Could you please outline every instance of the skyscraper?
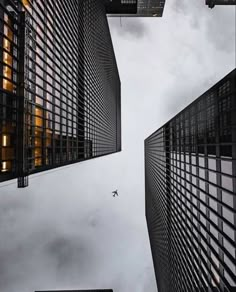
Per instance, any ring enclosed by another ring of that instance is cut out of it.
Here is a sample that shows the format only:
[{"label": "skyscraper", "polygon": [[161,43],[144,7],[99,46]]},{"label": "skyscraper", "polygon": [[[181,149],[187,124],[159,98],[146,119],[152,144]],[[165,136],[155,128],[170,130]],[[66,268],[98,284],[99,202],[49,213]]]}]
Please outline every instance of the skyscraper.
[{"label": "skyscraper", "polygon": [[205,291],[232,292],[236,289],[236,183],[236,69],[226,76],[186,108],[145,140],[145,180],[146,202],[146,216],[157,283],[159,292]]},{"label": "skyscraper", "polygon": [[45,1],[21,0],[0,0],[0,67],[0,182],[18,177],[18,187],[27,186],[27,175],[71,163],[116,152],[121,150],[121,118],[120,81],[107,20],[104,1],[90,0],[49,0]]},{"label": "skyscraper", "polygon": [[210,8],[214,8],[215,5],[236,5],[236,0],[206,0],[206,5],[210,6],[208,7]]},{"label": "skyscraper", "polygon": [[24,187],[28,185],[28,175],[83,160],[113,153],[121,150],[121,118],[120,81],[106,16],[162,16],[165,0],[113,0],[46,0],[0,0],[0,69],[1,73],[0,78],[0,182],[18,177],[18,187]]}]

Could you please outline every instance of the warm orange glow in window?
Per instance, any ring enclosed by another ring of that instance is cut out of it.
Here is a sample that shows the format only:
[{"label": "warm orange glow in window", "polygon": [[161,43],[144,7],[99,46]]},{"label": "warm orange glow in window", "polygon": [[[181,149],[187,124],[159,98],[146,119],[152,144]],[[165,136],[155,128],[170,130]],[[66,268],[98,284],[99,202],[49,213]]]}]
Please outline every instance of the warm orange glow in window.
[{"label": "warm orange glow in window", "polygon": [[43,125],[43,119],[39,118],[40,117],[35,117],[35,126],[40,127],[44,126]]},{"label": "warm orange glow in window", "polygon": [[4,26],[4,35],[8,37],[7,38],[11,40],[12,42],[13,38],[13,33],[11,29],[5,25]]},{"label": "warm orange glow in window", "polygon": [[36,107],[35,112],[36,115],[40,117],[43,117],[43,109],[42,108]]},{"label": "warm orange glow in window", "polygon": [[11,44],[9,40],[5,38],[3,38],[3,48],[9,52],[11,51]]},{"label": "warm orange glow in window", "polygon": [[3,62],[12,67],[12,56],[6,52],[4,52],[3,55]]},{"label": "warm orange glow in window", "polygon": [[5,79],[3,79],[3,89],[5,89],[5,90],[13,92],[13,83]]},{"label": "warm orange glow in window", "polygon": [[38,107],[36,107],[35,110],[35,116],[36,114],[35,121],[35,126],[39,127],[43,127],[43,118],[42,120],[43,114],[43,109],[42,109]]},{"label": "warm orange glow in window", "polygon": [[7,67],[8,66],[3,66],[3,76],[9,79],[12,79],[12,72],[11,68]]},{"label": "warm orange glow in window", "polygon": [[36,158],[35,161],[35,167],[42,166],[42,158]]},{"label": "warm orange glow in window", "polygon": [[24,6],[25,7],[29,7],[30,6],[30,2],[27,0],[22,0],[22,2]]},{"label": "warm orange glow in window", "polygon": [[40,137],[35,137],[35,146],[38,147],[42,147],[42,138]]},{"label": "warm orange glow in window", "polygon": [[7,162],[2,162],[2,172],[8,171],[7,170]]},{"label": "warm orange glow in window", "polygon": [[35,148],[35,157],[40,157],[42,154],[42,148]]},{"label": "warm orange glow in window", "polygon": [[42,157],[41,159],[42,153],[42,148],[35,148],[34,154],[35,156],[35,166],[38,167],[36,166],[41,166],[42,164]]},{"label": "warm orange glow in window", "polygon": [[2,137],[2,146],[5,147],[10,146],[10,136],[5,134],[3,134]]},{"label": "warm orange glow in window", "polygon": [[2,164],[1,172],[6,172],[11,170],[11,162],[9,161],[3,161]]}]

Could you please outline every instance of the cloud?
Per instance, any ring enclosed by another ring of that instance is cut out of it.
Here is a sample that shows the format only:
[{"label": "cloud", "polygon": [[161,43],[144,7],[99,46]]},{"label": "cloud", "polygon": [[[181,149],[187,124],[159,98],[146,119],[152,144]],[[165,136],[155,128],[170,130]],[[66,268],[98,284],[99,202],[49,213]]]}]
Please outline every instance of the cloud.
[{"label": "cloud", "polygon": [[[215,6],[214,9],[209,9],[204,0],[196,1],[182,0],[181,5],[179,0],[174,0],[171,4],[171,8],[183,18],[187,19],[192,27],[193,28],[198,30],[202,29],[202,33],[206,34],[206,39],[218,50],[224,51],[230,53],[235,52],[235,46],[236,24],[236,7],[232,6]],[[213,52],[209,51],[205,54],[210,54]]]},{"label": "cloud", "polygon": [[[208,39],[216,49],[220,51],[224,51],[227,53],[236,53],[235,47],[236,43],[235,44],[236,28],[236,7],[230,6],[219,6],[214,8],[214,10],[210,10],[207,20],[206,25],[206,34]],[[214,19],[217,18],[217,21]],[[211,54],[211,52],[208,53]]]},{"label": "cloud", "polygon": [[145,24],[141,18],[132,17],[128,18],[123,17],[121,18],[109,18],[109,24],[112,30],[117,32],[119,36],[120,36],[139,39],[139,38],[143,38],[148,35],[149,31],[148,27]]},{"label": "cloud", "polygon": [[83,270],[88,259],[89,254],[88,249],[88,244],[83,242],[82,238],[71,237],[67,235],[68,236],[60,236],[52,239],[45,247],[45,253],[52,258],[56,265],[57,270],[63,273],[71,268],[75,263],[78,267],[83,266]]}]

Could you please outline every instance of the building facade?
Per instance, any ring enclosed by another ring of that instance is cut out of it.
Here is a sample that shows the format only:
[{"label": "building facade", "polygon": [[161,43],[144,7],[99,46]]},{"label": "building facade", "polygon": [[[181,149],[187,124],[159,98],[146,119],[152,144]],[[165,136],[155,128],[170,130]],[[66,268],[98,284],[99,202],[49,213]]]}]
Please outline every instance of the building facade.
[{"label": "building facade", "polygon": [[215,5],[236,5],[236,0],[206,0],[206,5],[210,6],[208,7],[210,8],[214,8]]},{"label": "building facade", "polygon": [[145,140],[145,180],[146,202],[146,216],[157,283],[159,292],[208,291],[229,292],[236,291],[236,160],[236,70],[233,71],[216,84],[190,105]]},{"label": "building facade", "polygon": [[0,132],[0,182],[18,177],[18,187],[27,186],[27,178],[30,174],[76,162],[116,152],[121,150],[121,114],[120,81],[109,29],[106,14],[106,8],[103,0],[86,0],[81,1],[73,0],[0,0]]},{"label": "building facade", "polygon": [[106,6],[107,14],[112,17],[162,17],[165,4],[165,0],[117,0],[109,1],[111,0],[106,0]]}]

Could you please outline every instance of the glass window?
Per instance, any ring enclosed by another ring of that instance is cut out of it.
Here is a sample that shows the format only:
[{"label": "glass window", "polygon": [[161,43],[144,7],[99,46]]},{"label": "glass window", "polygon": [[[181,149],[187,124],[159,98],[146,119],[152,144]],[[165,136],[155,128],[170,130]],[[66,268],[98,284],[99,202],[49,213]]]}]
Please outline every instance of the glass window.
[{"label": "glass window", "polygon": [[221,160],[221,170],[222,172],[227,174],[232,175],[232,161]]},{"label": "glass window", "polygon": [[215,173],[211,171],[209,171],[209,181],[212,183],[216,184],[217,182],[216,173]]},{"label": "glass window", "polygon": [[233,195],[227,192],[223,191],[222,192],[222,202],[223,202],[228,205],[228,206],[233,207]]},{"label": "glass window", "polygon": [[217,210],[217,201],[213,200],[214,199],[209,198],[209,203],[210,207],[214,209],[216,212]]},{"label": "glass window", "polygon": [[234,232],[235,233],[233,229],[227,224],[224,222],[223,223],[223,229],[224,233],[228,236],[234,241],[234,234],[235,236]]},{"label": "glass window", "polygon": [[8,26],[4,25],[4,35],[11,41],[13,41],[13,32],[12,31]]},{"label": "glass window", "polygon": [[8,91],[13,92],[13,83],[3,78],[3,89],[4,89]]},{"label": "glass window", "polygon": [[214,186],[210,184],[209,185],[209,194],[210,194],[215,197],[217,197],[217,188]]},{"label": "glass window", "polygon": [[228,177],[223,175],[221,177],[222,183],[222,187],[230,191],[233,191],[233,181],[232,177]]},{"label": "glass window", "polygon": [[228,249],[228,252],[234,257],[232,258],[236,258],[235,251],[235,247],[233,247],[231,243],[227,240],[224,238],[223,239],[223,246],[224,246],[227,251]]},{"label": "glass window", "polygon": [[3,62],[11,67],[12,67],[12,62],[13,60],[11,55],[6,52],[3,52]]},{"label": "glass window", "polygon": [[200,199],[205,202],[206,198],[206,196],[201,190],[200,192]]},{"label": "glass window", "polygon": [[233,224],[234,224],[234,213],[230,210],[227,208],[223,206],[222,209],[222,213],[224,218]]},{"label": "glass window", "polygon": [[216,160],[212,158],[208,158],[208,168],[212,170],[216,170]]},{"label": "glass window", "polygon": [[205,181],[201,180],[199,180],[200,186],[201,189],[205,190]]},{"label": "glass window", "polygon": [[205,169],[199,168],[199,176],[204,179],[205,179]]},{"label": "glass window", "polygon": [[236,275],[236,265],[233,263],[232,262],[224,253],[224,261],[226,264],[235,275]]},{"label": "glass window", "polygon": [[11,52],[11,44],[9,40],[5,38],[3,38],[3,47],[6,51]]},{"label": "glass window", "polygon": [[216,215],[212,212],[210,210],[210,218],[212,222],[214,222],[217,226],[218,222],[218,219]]},{"label": "glass window", "polygon": [[204,167],[205,167],[205,161],[204,157],[201,157],[200,155],[199,160],[199,166]]},{"label": "glass window", "polygon": [[210,231],[215,237],[216,238],[218,239],[218,232],[211,224],[210,227]]},{"label": "glass window", "polygon": [[3,76],[9,79],[12,79],[12,69],[11,68],[7,66],[3,66]]},{"label": "glass window", "polygon": [[1,172],[7,172],[11,170],[12,166],[12,165],[11,161],[2,161],[1,166]]}]

